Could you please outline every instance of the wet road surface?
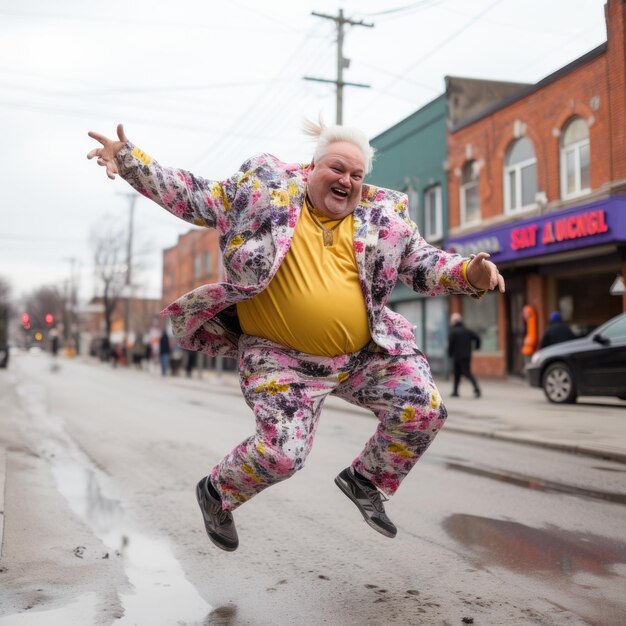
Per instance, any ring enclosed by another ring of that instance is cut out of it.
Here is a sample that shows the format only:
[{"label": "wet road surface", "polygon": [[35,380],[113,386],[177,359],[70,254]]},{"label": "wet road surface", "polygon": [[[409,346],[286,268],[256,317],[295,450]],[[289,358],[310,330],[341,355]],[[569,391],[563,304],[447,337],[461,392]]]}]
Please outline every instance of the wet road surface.
[{"label": "wet road surface", "polygon": [[590,458],[443,432],[386,508],[400,531],[393,541],[376,534],[361,519],[355,507],[333,486],[333,476],[351,461],[374,429],[374,419],[326,406],[307,467],[295,477],[268,490],[234,513],[242,545],[236,553],[224,554],[207,541],[192,490],[199,477],[252,430],[252,417],[240,396],[216,381],[163,380],[146,372],[112,370],[101,365],[67,361],[54,373],[47,358],[22,356],[2,381],[2,438],[6,460],[3,548],[0,564],[0,626],[18,624],[459,624],[473,619],[475,624],[623,624],[626,613],[625,482],[626,466]]}]

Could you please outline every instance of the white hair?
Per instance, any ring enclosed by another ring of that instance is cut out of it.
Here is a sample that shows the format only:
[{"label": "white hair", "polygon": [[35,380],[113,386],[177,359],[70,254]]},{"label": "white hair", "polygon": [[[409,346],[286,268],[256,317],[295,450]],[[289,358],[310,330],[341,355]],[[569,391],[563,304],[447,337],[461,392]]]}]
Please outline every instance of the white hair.
[{"label": "white hair", "polygon": [[326,125],[320,116],[319,121],[315,122],[306,118],[303,120],[303,132],[318,141],[313,156],[313,164],[317,163],[319,159],[326,154],[331,144],[337,142],[346,142],[352,144],[358,148],[363,155],[365,166],[365,174],[371,173],[375,150],[370,144],[364,132],[355,127],[336,125]]}]

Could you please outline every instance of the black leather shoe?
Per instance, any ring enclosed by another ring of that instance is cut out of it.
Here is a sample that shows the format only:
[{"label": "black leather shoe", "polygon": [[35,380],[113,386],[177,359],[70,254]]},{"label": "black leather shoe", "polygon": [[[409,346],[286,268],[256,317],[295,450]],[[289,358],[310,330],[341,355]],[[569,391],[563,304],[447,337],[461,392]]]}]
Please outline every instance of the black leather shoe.
[{"label": "black leather shoe", "polygon": [[211,541],[218,547],[227,551],[233,551],[237,549],[239,542],[232,514],[230,511],[223,510],[221,501],[212,496],[208,490],[207,484],[210,478],[204,477],[198,484],[196,488],[197,499],[203,516],[206,531]]},{"label": "black leather shoe", "polygon": [[353,467],[348,467],[341,472],[335,479],[335,483],[350,499],[358,508],[367,523],[374,529],[385,536],[392,538],[396,536],[398,530],[387,516],[384,509],[383,502],[387,500],[370,481],[363,480],[355,474]]}]

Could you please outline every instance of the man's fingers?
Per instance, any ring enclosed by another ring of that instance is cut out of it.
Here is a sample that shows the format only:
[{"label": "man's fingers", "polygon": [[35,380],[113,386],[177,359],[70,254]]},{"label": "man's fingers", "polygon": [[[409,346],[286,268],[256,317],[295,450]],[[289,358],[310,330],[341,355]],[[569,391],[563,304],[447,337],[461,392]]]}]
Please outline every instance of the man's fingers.
[{"label": "man's fingers", "polygon": [[505,283],[504,279],[502,275],[498,274],[498,284],[499,290],[501,293],[505,293]]},{"label": "man's fingers", "polygon": [[123,124],[119,123],[117,127],[117,133],[119,140],[125,143],[128,141],[125,134]]},{"label": "man's fingers", "polygon": [[490,258],[490,254],[485,252],[479,252],[474,258],[473,260],[478,263],[482,262],[486,259]]},{"label": "man's fingers", "polygon": [[95,140],[99,142],[104,146],[108,143],[112,142],[111,141],[110,139],[103,135],[94,131],[88,131],[88,136]]},{"label": "man's fingers", "polygon": [[90,159],[94,158],[95,157],[100,156],[99,151],[100,153],[100,149],[97,148],[92,150],[87,154],[87,158]]}]

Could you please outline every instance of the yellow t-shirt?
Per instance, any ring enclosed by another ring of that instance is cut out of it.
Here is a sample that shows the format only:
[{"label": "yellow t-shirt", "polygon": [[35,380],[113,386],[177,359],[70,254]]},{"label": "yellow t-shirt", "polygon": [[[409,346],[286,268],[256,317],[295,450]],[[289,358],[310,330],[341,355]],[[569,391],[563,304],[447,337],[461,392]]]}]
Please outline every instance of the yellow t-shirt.
[{"label": "yellow t-shirt", "polygon": [[352,214],[339,221],[316,215],[316,219],[326,228],[338,227],[333,231],[333,246],[324,246],[323,231],[314,223],[306,204],[296,226],[290,250],[267,288],[255,297],[237,304],[237,311],[243,333],[260,336],[285,346],[313,355],[332,356],[359,351],[371,340],[363,294],[361,290],[353,245],[354,222]]}]

